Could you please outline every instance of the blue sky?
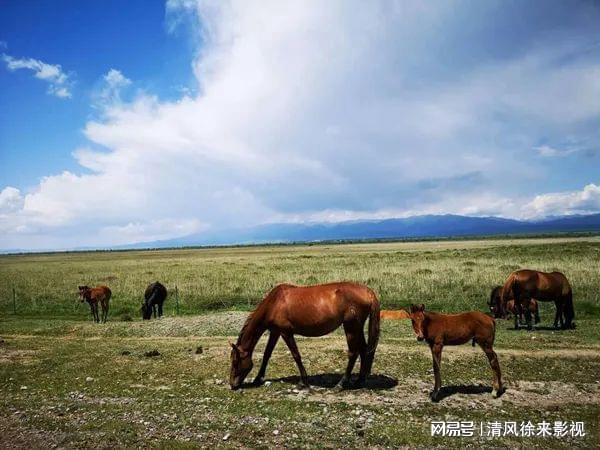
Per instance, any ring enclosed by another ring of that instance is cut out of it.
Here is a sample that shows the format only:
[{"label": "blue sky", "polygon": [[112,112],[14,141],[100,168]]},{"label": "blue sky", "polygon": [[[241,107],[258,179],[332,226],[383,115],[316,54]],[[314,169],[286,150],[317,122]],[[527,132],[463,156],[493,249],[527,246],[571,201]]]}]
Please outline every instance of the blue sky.
[{"label": "blue sky", "polygon": [[64,248],[111,245],[176,237],[209,229],[288,221],[334,221],[364,218],[400,217],[431,212],[528,218],[600,212],[600,4],[593,2],[514,1],[396,2],[267,2],[171,0],[159,1],[49,2],[1,2],[0,13],[0,248]]}]

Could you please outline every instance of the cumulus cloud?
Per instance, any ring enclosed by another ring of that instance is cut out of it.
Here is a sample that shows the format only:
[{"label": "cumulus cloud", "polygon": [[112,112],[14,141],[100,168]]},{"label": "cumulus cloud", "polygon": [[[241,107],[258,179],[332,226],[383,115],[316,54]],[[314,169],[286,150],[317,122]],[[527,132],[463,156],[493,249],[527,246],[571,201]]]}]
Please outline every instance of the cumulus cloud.
[{"label": "cumulus cloud", "polygon": [[523,207],[525,215],[533,217],[543,217],[553,215],[600,213],[600,185],[592,184],[587,185],[580,191],[563,192],[538,195]]},{"label": "cumulus cloud", "polygon": [[536,163],[537,171],[530,170],[537,156],[530,151],[538,143],[564,134],[588,132],[584,125],[600,118],[599,94],[600,53],[579,51],[589,37],[567,41],[547,35],[535,40],[526,26],[510,48],[484,25],[509,20],[484,3],[458,4],[411,2],[269,2],[258,5],[243,1],[217,2],[170,0],[166,8],[173,18],[182,13],[199,24],[191,30],[199,48],[192,65],[199,93],[168,102],[142,92],[130,102],[121,100],[119,91],[132,83],[116,68],[106,73],[104,115],[88,122],[83,130],[89,144],[73,152],[85,172],[50,175],[23,196],[22,208],[10,215],[14,228],[28,226],[21,234],[8,232],[0,246],[32,245],[44,240],[64,246],[110,244],[128,239],[141,241],[178,236],[192,229],[231,228],[277,221],[396,217],[414,214],[451,212],[476,215],[531,216],[553,208],[524,205],[537,202],[529,188],[553,169]]},{"label": "cumulus cloud", "polygon": [[3,189],[0,193],[0,214],[5,213],[13,212],[18,210],[22,207],[23,203],[23,199],[19,190],[19,189],[9,186]]},{"label": "cumulus cloud", "polygon": [[64,72],[59,64],[49,64],[33,58],[23,58],[19,59],[3,53],[2,58],[5,63],[8,70],[14,71],[24,69],[33,71],[35,77],[48,83],[48,93],[60,98],[70,98],[72,95],[70,89],[71,80],[68,75]]}]

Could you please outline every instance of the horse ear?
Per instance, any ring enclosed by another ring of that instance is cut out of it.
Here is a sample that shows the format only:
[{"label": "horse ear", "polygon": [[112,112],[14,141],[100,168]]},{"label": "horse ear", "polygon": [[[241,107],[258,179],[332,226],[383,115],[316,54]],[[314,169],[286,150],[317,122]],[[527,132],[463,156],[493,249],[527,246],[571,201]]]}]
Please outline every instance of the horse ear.
[{"label": "horse ear", "polygon": [[420,310],[418,311],[423,311],[425,310],[425,306],[424,304],[420,304],[418,308]]},{"label": "horse ear", "polygon": [[230,342],[230,345],[234,351],[235,350],[239,355],[240,352],[238,347],[234,344]]},{"label": "horse ear", "polygon": [[418,310],[416,305],[412,304],[410,306],[410,312],[411,314],[417,312],[417,310]]}]

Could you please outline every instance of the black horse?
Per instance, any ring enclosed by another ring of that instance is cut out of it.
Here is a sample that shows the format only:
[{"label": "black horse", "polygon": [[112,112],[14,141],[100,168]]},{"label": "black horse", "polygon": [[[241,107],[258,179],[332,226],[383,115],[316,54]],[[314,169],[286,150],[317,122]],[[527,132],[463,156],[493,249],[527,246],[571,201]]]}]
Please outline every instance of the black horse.
[{"label": "black horse", "polygon": [[150,320],[153,312],[155,319],[157,316],[157,306],[158,308],[158,317],[162,317],[163,313],[163,303],[167,296],[167,289],[160,282],[156,281],[148,286],[145,291],[144,296],[145,300],[141,308],[143,320]]}]

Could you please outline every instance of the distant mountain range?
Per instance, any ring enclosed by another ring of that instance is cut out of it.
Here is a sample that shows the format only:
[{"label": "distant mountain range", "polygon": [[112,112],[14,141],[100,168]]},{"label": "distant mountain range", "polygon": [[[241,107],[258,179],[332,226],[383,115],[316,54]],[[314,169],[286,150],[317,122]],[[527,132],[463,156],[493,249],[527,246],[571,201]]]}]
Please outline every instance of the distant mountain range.
[{"label": "distant mountain range", "polygon": [[509,235],[573,232],[600,232],[600,214],[593,215],[553,217],[534,221],[525,221],[492,217],[474,217],[455,215],[427,215],[381,220],[362,220],[333,223],[284,223],[268,224],[245,228],[215,230],[174,239],[125,245],[117,248],[154,248],[250,244],[333,241],[392,239],[443,238],[451,237]]}]

